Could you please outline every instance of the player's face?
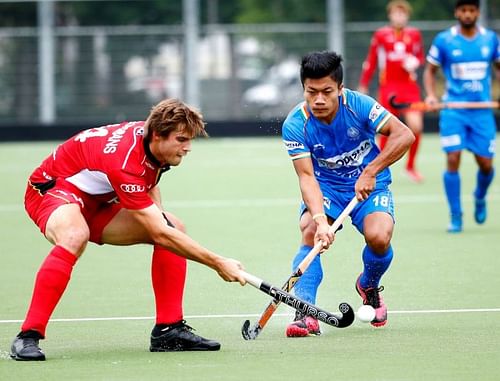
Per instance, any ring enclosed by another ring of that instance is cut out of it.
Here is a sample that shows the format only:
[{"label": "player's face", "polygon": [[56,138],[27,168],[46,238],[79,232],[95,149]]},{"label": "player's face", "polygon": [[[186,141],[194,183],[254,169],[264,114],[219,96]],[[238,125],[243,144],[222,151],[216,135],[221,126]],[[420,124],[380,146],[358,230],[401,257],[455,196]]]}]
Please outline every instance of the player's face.
[{"label": "player's face", "polygon": [[393,27],[397,29],[401,29],[405,27],[408,23],[409,18],[409,14],[403,9],[399,7],[393,7],[389,13],[388,16],[390,23]]},{"label": "player's face", "polygon": [[339,107],[339,96],[343,87],[344,86],[338,84],[329,76],[317,79],[306,78],[304,82],[304,97],[311,111],[316,118],[328,124],[332,121]]},{"label": "player's face", "polygon": [[480,14],[479,8],[473,5],[463,5],[455,9],[455,17],[463,28],[468,29],[475,27],[475,26]]},{"label": "player's face", "polygon": [[183,157],[187,155],[191,150],[191,145],[193,138],[192,136],[183,130],[174,130],[166,137],[154,134],[150,144],[150,148],[152,153],[155,157],[163,166],[166,165],[176,166],[180,164]]}]

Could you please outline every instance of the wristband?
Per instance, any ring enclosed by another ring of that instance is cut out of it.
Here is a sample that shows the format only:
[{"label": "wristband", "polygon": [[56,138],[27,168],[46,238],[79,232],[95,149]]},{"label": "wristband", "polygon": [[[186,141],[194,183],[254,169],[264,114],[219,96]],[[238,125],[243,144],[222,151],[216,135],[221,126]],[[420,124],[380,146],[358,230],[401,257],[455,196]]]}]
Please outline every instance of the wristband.
[{"label": "wristband", "polygon": [[314,221],[318,218],[321,217],[325,217],[326,219],[326,214],[324,213],[316,213],[318,214],[314,214],[312,217],[312,218]]}]

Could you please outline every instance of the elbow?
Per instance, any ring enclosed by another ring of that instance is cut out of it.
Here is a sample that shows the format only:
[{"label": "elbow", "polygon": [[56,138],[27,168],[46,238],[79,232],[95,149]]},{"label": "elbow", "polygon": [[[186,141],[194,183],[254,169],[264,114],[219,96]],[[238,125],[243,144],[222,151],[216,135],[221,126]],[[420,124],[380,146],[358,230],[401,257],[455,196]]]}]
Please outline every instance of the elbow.
[{"label": "elbow", "polygon": [[414,142],[415,142],[416,138],[413,132],[408,128],[406,133],[407,149],[409,149]]}]

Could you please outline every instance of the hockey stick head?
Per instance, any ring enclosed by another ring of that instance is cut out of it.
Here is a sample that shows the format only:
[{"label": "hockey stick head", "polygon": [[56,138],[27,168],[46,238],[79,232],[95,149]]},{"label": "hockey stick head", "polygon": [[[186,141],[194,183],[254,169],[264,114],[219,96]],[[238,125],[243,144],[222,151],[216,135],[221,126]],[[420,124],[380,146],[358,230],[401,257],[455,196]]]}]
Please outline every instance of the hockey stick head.
[{"label": "hockey stick head", "polygon": [[255,340],[260,332],[261,329],[259,325],[257,324],[252,327],[250,327],[250,321],[246,320],[243,324],[241,332],[242,332],[242,335],[245,340]]},{"label": "hockey stick head", "polygon": [[344,302],[339,305],[339,310],[342,314],[342,317],[339,319],[337,328],[344,328],[350,326],[353,322],[355,318],[355,314],[353,309],[349,304]]}]

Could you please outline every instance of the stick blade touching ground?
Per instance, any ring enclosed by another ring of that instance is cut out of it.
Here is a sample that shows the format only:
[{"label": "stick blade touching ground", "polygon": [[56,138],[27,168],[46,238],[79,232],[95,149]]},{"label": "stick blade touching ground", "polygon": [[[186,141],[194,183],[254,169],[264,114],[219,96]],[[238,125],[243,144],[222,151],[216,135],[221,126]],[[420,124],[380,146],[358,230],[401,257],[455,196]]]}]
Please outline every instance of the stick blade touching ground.
[{"label": "stick blade touching ground", "polygon": [[243,324],[241,332],[242,332],[242,335],[245,340],[255,340],[260,332],[261,328],[260,328],[257,323],[254,327],[250,327],[250,321],[246,320]]}]

